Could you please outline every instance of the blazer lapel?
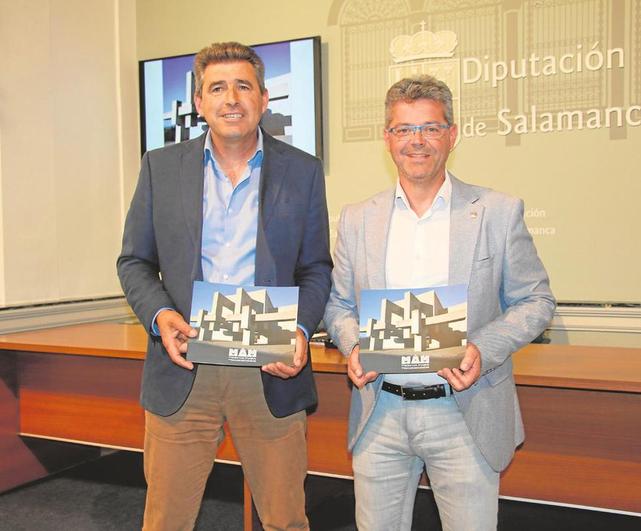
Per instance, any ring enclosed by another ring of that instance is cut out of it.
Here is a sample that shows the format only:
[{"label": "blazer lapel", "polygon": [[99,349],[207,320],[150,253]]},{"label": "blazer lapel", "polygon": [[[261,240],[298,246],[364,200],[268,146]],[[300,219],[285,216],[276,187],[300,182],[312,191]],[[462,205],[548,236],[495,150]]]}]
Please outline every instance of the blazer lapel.
[{"label": "blazer lapel", "polygon": [[272,137],[263,131],[263,159],[261,169],[259,196],[259,209],[256,242],[255,277],[255,285],[270,285],[275,282],[277,275],[277,265],[276,246],[270,242],[278,240],[278,227],[272,227],[274,233],[269,233],[269,223],[276,209],[279,194],[283,185],[288,164],[287,158],[283,156],[276,143]]},{"label": "blazer lapel", "polygon": [[282,187],[287,166],[287,160],[280,153],[277,149],[272,137],[263,132],[263,160],[261,170],[259,216],[262,229],[265,230],[274,211],[278,196]]},{"label": "blazer lapel", "polygon": [[184,144],[185,148],[181,154],[180,168],[181,172],[179,185],[181,190],[182,204],[188,234],[193,246],[195,259],[192,269],[192,279],[198,279],[202,277],[201,266],[202,219],[204,184],[204,157],[203,153],[206,133],[196,141]]},{"label": "blazer lapel", "polygon": [[364,231],[366,246],[366,263],[368,287],[374,289],[380,289],[386,286],[385,266],[387,242],[394,202],[395,189],[393,188],[373,197],[364,212]]},{"label": "blazer lapel", "polygon": [[474,188],[460,181],[450,174],[452,185],[452,197],[450,219],[449,268],[449,285],[464,284],[469,284],[472,263],[485,208],[477,202],[479,197]]}]

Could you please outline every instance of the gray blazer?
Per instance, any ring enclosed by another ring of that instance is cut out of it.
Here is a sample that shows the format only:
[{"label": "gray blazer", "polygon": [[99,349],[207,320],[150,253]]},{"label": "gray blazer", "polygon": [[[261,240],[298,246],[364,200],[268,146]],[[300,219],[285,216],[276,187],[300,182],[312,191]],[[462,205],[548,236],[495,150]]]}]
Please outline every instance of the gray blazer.
[{"label": "gray blazer", "polygon": [[[548,277],[524,222],[522,201],[488,189],[466,184],[452,176],[452,194],[450,232],[449,284],[468,284],[468,339],[479,348],[482,358],[482,375],[476,384],[463,392],[455,393],[455,398],[476,443],[490,466],[497,471],[504,470],[511,460],[515,449],[525,438],[512,371],[511,354],[525,345],[542,333],[553,316],[555,300],[550,290]],[[348,355],[358,340],[359,332],[358,316],[359,296],[361,289],[385,289],[385,266],[387,235],[394,204],[394,189],[390,189],[360,203],[345,207],[341,214],[334,258],[333,285],[324,318],[328,331],[342,353]],[[380,393],[383,377],[379,377],[360,391],[354,386],[350,410],[348,447],[352,449],[363,431]]]},{"label": "gray blazer", "polygon": [[[118,273],[127,299],[142,324],[149,331],[156,312],[163,307],[173,307],[189,322],[193,280],[202,280],[201,257],[204,171],[203,164],[204,135],[196,139],[148,152],[143,157],[139,179],[125,224],[122,251],[117,263]],[[320,320],[330,289],[331,258],[329,254],[328,220],[323,170],[319,160],[263,133],[263,162],[261,170],[259,215],[256,245],[255,284],[265,286],[299,286],[298,322],[312,334]],[[170,415],[179,409],[189,394],[196,373],[171,363],[159,337],[150,335],[144,368],[141,397],[143,407],[159,415]],[[316,402],[316,393],[309,359],[307,366],[294,378],[286,380],[261,372],[265,397],[271,412],[278,418],[314,406]]]}]

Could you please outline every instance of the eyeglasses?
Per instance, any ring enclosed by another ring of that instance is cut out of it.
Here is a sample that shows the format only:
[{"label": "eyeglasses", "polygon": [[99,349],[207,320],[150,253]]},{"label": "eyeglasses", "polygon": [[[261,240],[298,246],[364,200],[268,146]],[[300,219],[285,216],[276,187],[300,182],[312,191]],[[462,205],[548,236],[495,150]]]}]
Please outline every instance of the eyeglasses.
[{"label": "eyeglasses", "polygon": [[407,139],[415,133],[420,133],[423,138],[432,139],[440,139],[444,134],[446,130],[450,128],[450,124],[444,124],[433,122],[420,125],[402,125],[397,127],[389,128],[386,131],[399,139]]}]

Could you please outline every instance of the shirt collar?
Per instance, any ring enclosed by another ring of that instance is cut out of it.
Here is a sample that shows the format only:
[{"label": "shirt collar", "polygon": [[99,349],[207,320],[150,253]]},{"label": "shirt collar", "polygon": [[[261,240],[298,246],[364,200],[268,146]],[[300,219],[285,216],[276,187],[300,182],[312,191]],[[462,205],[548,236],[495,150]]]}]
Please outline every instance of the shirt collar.
[{"label": "shirt collar", "polygon": [[[208,130],[204,146],[204,164],[206,168],[209,163],[211,163],[215,174],[218,177],[222,175],[222,171],[219,164],[215,159],[211,137],[211,132]],[[256,149],[252,156],[248,160],[248,165],[252,170],[262,164],[263,156],[263,134],[261,128],[257,127],[257,136],[258,134]]]},{"label": "shirt collar", "polygon": [[[448,207],[451,201],[452,187],[449,171],[446,170],[445,175],[445,179],[438,191],[434,200],[431,206],[423,217],[428,216],[433,211],[442,209]],[[400,183],[400,180],[397,180],[395,195],[395,206],[399,206],[403,205],[407,211],[411,209],[409,201]]]}]

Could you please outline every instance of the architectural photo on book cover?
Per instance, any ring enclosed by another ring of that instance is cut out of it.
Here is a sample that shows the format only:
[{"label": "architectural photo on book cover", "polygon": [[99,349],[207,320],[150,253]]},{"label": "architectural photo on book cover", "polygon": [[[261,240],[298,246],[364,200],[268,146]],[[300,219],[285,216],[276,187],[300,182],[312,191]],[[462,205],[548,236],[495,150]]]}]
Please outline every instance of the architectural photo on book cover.
[{"label": "architectural photo on book cover", "polygon": [[196,281],[193,286],[192,307],[190,323],[198,332],[198,336],[189,342],[187,359],[195,362],[227,365],[260,366],[274,361],[291,362],[295,346],[298,304],[298,287],[264,287],[218,284]]},{"label": "architectural photo on book cover", "polygon": [[360,310],[360,343],[361,361],[365,369],[387,373],[414,371],[434,372],[444,367],[456,367],[462,358],[467,340],[467,285],[401,289],[365,290],[361,291]]}]

